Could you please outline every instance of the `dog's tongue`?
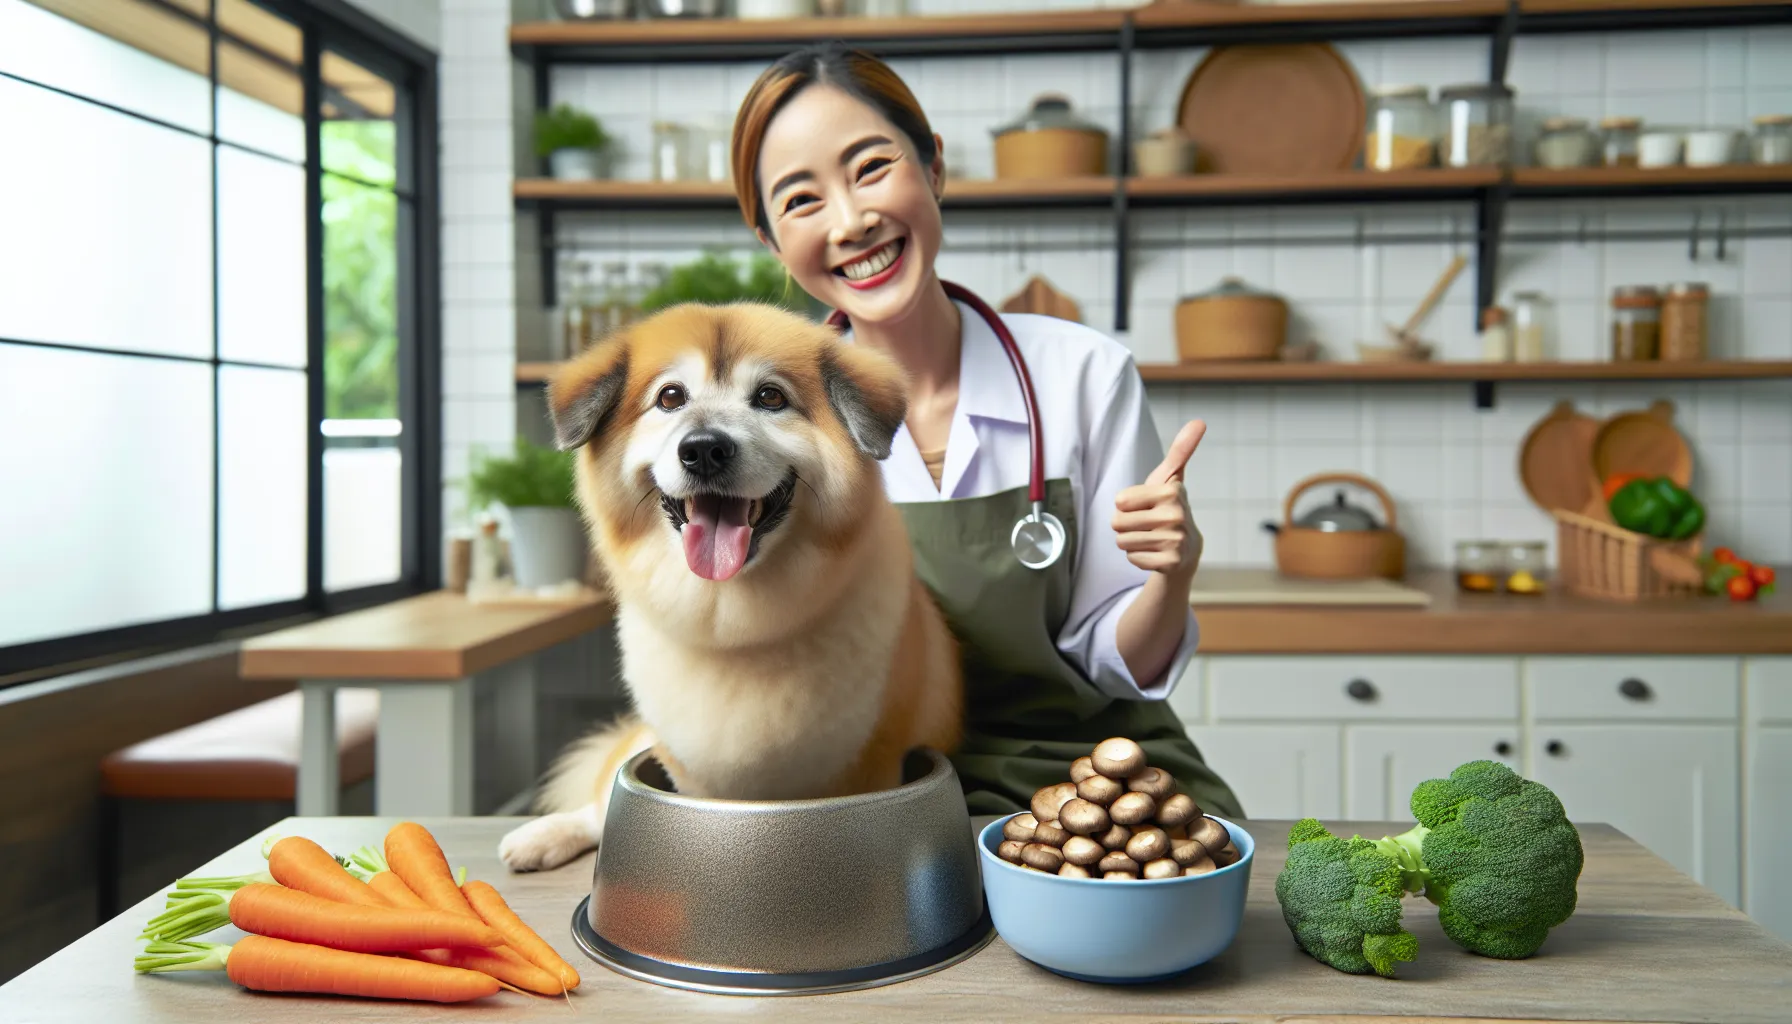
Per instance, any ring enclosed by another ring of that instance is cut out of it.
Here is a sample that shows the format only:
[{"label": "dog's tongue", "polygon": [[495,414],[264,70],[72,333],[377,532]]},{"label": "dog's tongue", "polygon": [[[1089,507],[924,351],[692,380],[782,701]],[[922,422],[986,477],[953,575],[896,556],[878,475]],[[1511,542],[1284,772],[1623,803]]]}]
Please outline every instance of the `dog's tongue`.
[{"label": "dog's tongue", "polygon": [[751,529],[747,522],[749,503],[747,499],[703,495],[693,499],[690,517],[681,532],[687,563],[692,572],[711,581],[725,581],[736,575],[746,561],[751,537]]}]

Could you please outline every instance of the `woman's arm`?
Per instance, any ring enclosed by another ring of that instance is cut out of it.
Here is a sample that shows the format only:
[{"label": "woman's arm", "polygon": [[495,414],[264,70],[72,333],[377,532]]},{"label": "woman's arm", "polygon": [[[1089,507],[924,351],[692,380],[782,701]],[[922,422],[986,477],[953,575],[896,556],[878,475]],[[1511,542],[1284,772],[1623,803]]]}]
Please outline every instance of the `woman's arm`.
[{"label": "woman's arm", "polygon": [[1113,522],[1117,543],[1133,563],[1151,573],[1116,627],[1115,646],[1136,679],[1155,679],[1165,671],[1184,639],[1190,615],[1188,596],[1204,543],[1192,518],[1181,476],[1206,430],[1203,421],[1191,421],[1176,435],[1164,459],[1142,483],[1119,492]]}]

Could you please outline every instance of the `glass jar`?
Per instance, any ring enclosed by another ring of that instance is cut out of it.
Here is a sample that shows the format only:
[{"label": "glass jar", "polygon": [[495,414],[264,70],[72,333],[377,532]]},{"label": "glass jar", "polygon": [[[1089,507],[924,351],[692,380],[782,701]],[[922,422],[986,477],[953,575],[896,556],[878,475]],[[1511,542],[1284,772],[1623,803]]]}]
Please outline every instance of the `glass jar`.
[{"label": "glass jar", "polygon": [[604,265],[601,306],[603,315],[598,325],[598,337],[625,326],[632,318],[629,291],[628,264],[624,262],[611,262]]},{"label": "glass jar", "polygon": [[1637,167],[1639,162],[1639,141],[1642,122],[1640,118],[1630,117],[1609,117],[1601,122],[1603,142],[1603,164],[1609,167]]},{"label": "glass jar", "polygon": [[1477,83],[1452,86],[1440,90],[1439,102],[1443,115],[1443,164],[1455,167],[1499,165],[1510,163],[1513,103],[1514,91],[1502,84]]},{"label": "glass jar", "polygon": [[1519,541],[1505,543],[1503,553],[1504,588],[1507,593],[1518,595],[1540,595],[1545,592],[1546,564],[1546,544],[1541,541]]},{"label": "glass jar", "polygon": [[1660,324],[1660,297],[1652,286],[1620,286],[1613,290],[1611,302],[1612,310],[1612,357],[1614,361],[1648,361],[1657,359]]},{"label": "glass jar", "polygon": [[1508,362],[1513,360],[1513,344],[1507,311],[1500,306],[1490,306],[1483,310],[1479,338],[1482,350],[1482,360],[1486,362]]},{"label": "glass jar", "polygon": [[1568,168],[1588,166],[1596,163],[1599,150],[1598,141],[1588,127],[1584,119],[1565,117],[1555,117],[1543,121],[1540,133],[1533,146],[1533,155],[1537,165],[1546,168]]},{"label": "glass jar", "polygon": [[1759,115],[1754,120],[1755,130],[1751,140],[1751,152],[1753,161],[1757,164],[1792,164],[1792,114]]},{"label": "glass jar", "polygon": [[602,313],[587,261],[578,260],[571,263],[567,282],[562,291],[556,349],[550,353],[550,358],[560,360],[570,359],[581,353],[594,339],[599,328],[593,321],[601,318]]},{"label": "glass jar", "polygon": [[1538,362],[1544,360],[1548,333],[1548,307],[1543,294],[1532,291],[1516,293],[1514,297],[1512,341],[1513,357],[1516,362]]},{"label": "glass jar", "polygon": [[1489,540],[1465,540],[1456,542],[1456,577],[1459,588],[1465,592],[1478,593],[1492,593],[1499,589],[1502,572],[1501,548],[1497,542]]},{"label": "glass jar", "polygon": [[706,120],[688,128],[687,146],[688,168],[686,176],[692,180],[716,183],[729,183],[732,179],[730,152],[731,135],[729,126],[715,120]]},{"label": "glass jar", "polygon": [[1436,111],[1430,100],[1428,88],[1421,85],[1391,85],[1376,88],[1371,94],[1364,150],[1364,167],[1369,170],[1388,171],[1432,166],[1435,161],[1438,132]]},{"label": "glass jar", "polygon": [[654,180],[665,182],[684,180],[689,164],[689,134],[684,126],[672,122],[656,121],[652,128],[652,159]]},{"label": "glass jar", "polygon": [[1660,301],[1659,358],[1663,361],[1687,362],[1706,359],[1707,333],[1708,286],[1702,283],[1687,282],[1670,285]]}]

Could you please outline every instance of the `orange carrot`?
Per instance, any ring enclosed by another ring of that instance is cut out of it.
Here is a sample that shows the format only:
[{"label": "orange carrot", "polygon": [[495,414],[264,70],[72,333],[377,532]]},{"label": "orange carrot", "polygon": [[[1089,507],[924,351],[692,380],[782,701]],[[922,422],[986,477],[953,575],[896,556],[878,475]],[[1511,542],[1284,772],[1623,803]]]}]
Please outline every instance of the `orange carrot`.
[{"label": "orange carrot", "polygon": [[[527,959],[509,946],[481,949],[464,948],[419,950],[405,954],[431,963],[477,970],[522,989],[546,995],[556,995],[577,985],[576,971],[572,984],[563,983],[558,975]],[[381,871],[370,876],[368,884],[396,906],[410,910],[435,912],[392,871]]]},{"label": "orange carrot", "polygon": [[324,849],[312,840],[295,836],[283,838],[273,845],[268,854],[269,873],[281,885],[340,903],[385,907],[389,905],[386,900],[352,875]]},{"label": "orange carrot", "polygon": [[441,911],[342,904],[298,890],[258,883],[242,887],[229,897],[230,923],[253,934],[359,952],[392,952],[442,947],[493,947],[505,944],[505,937],[499,931]]},{"label": "orange carrot", "polygon": [[396,874],[388,870],[373,874],[366,883],[394,906],[422,910],[433,909],[412,891]]},{"label": "orange carrot", "polygon": [[495,888],[484,881],[474,880],[463,884],[462,891],[469,903],[484,921],[502,935],[508,946],[536,965],[558,977],[568,990],[573,989],[581,983],[578,971],[566,961],[513,911]]},{"label": "orange carrot", "polygon": [[401,822],[389,831],[384,844],[385,857],[390,869],[418,896],[433,908],[478,919],[478,915],[469,904],[456,883],[446,858],[433,836],[422,826],[412,822]]},{"label": "orange carrot", "polygon": [[397,957],[349,951],[250,934],[232,945],[200,942],[152,943],[135,960],[135,969],[145,974],[195,970],[224,970],[231,981],[252,990],[415,1000],[443,1003],[468,1001],[496,994],[501,988],[497,980],[480,972]]}]

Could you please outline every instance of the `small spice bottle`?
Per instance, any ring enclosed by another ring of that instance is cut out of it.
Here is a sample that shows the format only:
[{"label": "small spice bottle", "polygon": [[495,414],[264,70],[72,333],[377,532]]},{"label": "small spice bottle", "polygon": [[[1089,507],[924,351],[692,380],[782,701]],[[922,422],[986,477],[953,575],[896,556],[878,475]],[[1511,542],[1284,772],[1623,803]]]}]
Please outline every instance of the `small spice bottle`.
[{"label": "small spice bottle", "polygon": [[1687,362],[1705,359],[1707,350],[1707,333],[1708,287],[1702,283],[1687,282],[1670,285],[1661,301],[1659,348],[1659,358],[1663,361]]},{"label": "small spice bottle", "polygon": [[1459,589],[1473,593],[1491,593],[1499,590],[1503,568],[1499,544],[1491,540],[1461,540],[1455,544],[1456,558],[1455,568]]},{"label": "small spice bottle", "polygon": [[1638,167],[1639,158],[1638,154],[1641,119],[1634,117],[1610,117],[1601,122],[1604,164],[1609,167]]},{"label": "small spice bottle", "polygon": [[1751,154],[1755,164],[1792,164],[1792,114],[1769,114],[1754,117],[1755,130],[1751,140]]},{"label": "small spice bottle", "polygon": [[1482,360],[1488,362],[1505,362],[1513,360],[1513,344],[1506,311],[1499,306],[1490,306],[1483,310],[1480,337],[1482,348]]},{"label": "small spice bottle", "polygon": [[1547,310],[1544,298],[1539,292],[1520,292],[1513,297],[1514,304],[1513,359],[1519,362],[1538,362],[1544,360],[1547,334]]},{"label": "small spice bottle", "polygon": [[1644,361],[1657,359],[1661,307],[1658,292],[1652,286],[1620,286],[1613,290],[1611,302],[1612,360],[1617,361]]},{"label": "small spice bottle", "polygon": [[1525,595],[1539,595],[1544,593],[1546,546],[1543,541],[1517,541],[1506,544],[1503,567],[1505,574],[1504,588],[1507,593]]}]

